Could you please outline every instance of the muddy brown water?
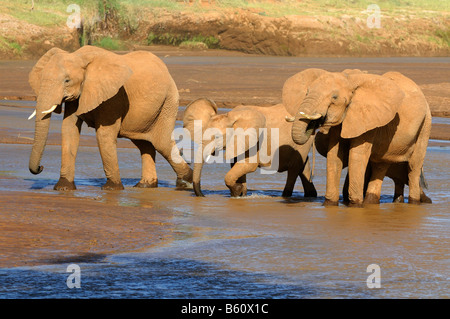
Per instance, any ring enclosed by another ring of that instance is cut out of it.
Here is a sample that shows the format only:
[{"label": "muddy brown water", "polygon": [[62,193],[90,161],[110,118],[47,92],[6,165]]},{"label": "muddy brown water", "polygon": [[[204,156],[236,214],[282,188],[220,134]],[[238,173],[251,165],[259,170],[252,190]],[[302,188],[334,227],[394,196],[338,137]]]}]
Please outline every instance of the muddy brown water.
[{"label": "muddy brown water", "polygon": [[[117,150],[125,191],[101,191],[100,186],[105,182],[98,148],[87,143],[80,147],[77,160],[76,184],[79,190],[68,193],[59,193],[51,190],[59,177],[60,145],[48,145],[42,160],[45,170],[41,175],[33,176],[28,172],[27,165],[31,144],[0,144],[0,191],[4,194],[19,194],[27,192],[8,218],[22,215],[21,226],[40,225],[36,219],[52,221],[52,214],[60,217],[62,223],[79,219],[83,221],[78,237],[67,237],[68,244],[51,247],[41,246],[37,243],[24,247],[22,258],[32,260],[49,253],[53,257],[36,264],[19,263],[0,268],[0,297],[5,298],[450,298],[449,228],[450,222],[448,205],[449,185],[448,161],[450,152],[449,144],[444,142],[428,148],[424,171],[430,188],[425,192],[433,199],[433,205],[392,204],[393,183],[387,179],[383,185],[381,205],[361,209],[345,207],[322,207],[325,185],[325,159],[317,155],[314,181],[319,194],[318,198],[305,200],[299,180],[292,199],[283,199],[281,195],[286,174],[263,175],[256,172],[248,176],[249,197],[232,199],[222,181],[229,164],[207,164],[201,181],[206,198],[196,198],[191,191],[175,191],[175,175],[167,163],[158,154],[157,167],[160,184],[158,189],[137,189],[132,187],[140,178],[140,157],[137,149],[122,147]],[[0,128],[27,137],[33,129],[33,123],[26,120],[29,108],[0,107]],[[122,247],[113,253],[91,247],[78,255],[73,253],[79,241],[91,240],[83,235],[94,226],[95,222],[106,237],[102,238],[116,244],[129,240],[130,247]],[[81,270],[81,288],[68,289],[66,282],[69,276],[67,266],[76,263]],[[372,264],[379,265],[381,274],[381,288],[369,289],[367,267]],[[6,228],[13,225],[13,221],[0,223],[2,241],[8,242],[7,235],[14,235],[16,245],[28,235]],[[80,209],[71,211],[68,203],[48,210],[45,202],[65,198]],[[121,215],[136,224],[121,233],[112,219],[120,221]],[[56,115],[52,121],[51,134],[56,133],[60,126],[61,116]],[[83,127],[83,134],[94,139],[93,132]],[[57,227],[58,220],[53,219],[54,226],[48,224],[48,232]],[[89,211],[85,205],[94,201],[97,205]],[[39,197],[41,201],[36,206],[29,202]],[[153,221],[153,228],[144,227],[149,219]],[[439,119],[440,124],[449,124],[448,119]],[[142,247],[136,244],[140,237],[144,241]],[[4,250],[2,257],[14,258]],[[54,240],[41,235],[42,240]],[[68,235],[72,224],[67,224]],[[26,220],[27,214],[36,214]]]}]

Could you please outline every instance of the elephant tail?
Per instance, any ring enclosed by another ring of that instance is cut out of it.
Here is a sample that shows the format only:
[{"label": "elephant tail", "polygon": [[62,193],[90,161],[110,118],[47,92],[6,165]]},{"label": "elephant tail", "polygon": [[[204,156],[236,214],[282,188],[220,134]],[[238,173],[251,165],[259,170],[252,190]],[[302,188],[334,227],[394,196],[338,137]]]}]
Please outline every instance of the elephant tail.
[{"label": "elephant tail", "polygon": [[428,189],[428,184],[425,178],[423,171],[423,167],[421,168],[420,181],[420,186],[424,189]]},{"label": "elephant tail", "polygon": [[312,163],[311,167],[310,182],[312,182],[314,177],[315,170],[316,154],[315,139],[313,139],[312,146]]}]

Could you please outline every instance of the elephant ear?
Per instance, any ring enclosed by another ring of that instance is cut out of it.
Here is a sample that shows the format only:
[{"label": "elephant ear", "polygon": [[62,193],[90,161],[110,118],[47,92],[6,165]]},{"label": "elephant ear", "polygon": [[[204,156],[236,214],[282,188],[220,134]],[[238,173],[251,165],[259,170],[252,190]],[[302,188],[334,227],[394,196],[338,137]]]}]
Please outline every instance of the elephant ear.
[{"label": "elephant ear", "polygon": [[105,50],[104,53],[90,55],[90,59],[85,66],[85,76],[79,101],[79,107],[77,111],[78,116],[91,111],[97,107],[103,102],[111,98],[118,93],[119,89],[123,86],[133,73],[130,67],[123,62],[120,56]]},{"label": "elephant ear", "polygon": [[62,53],[67,53],[67,51],[54,47],[46,52],[38,61],[34,66],[31,71],[29,75],[29,83],[36,95],[39,95],[40,86],[41,78],[42,71],[49,61],[55,54]]},{"label": "elephant ear", "polygon": [[282,102],[289,113],[293,116],[297,113],[300,106],[302,102],[306,95],[308,87],[319,77],[328,72],[321,69],[313,68],[309,68],[294,75],[287,79],[283,86],[282,93]]},{"label": "elephant ear", "polygon": [[[191,135],[191,139],[194,139],[194,136],[197,136],[201,138],[204,131],[207,127],[207,124],[214,115],[216,115],[218,110],[215,102],[209,99],[205,98],[201,98],[191,102],[187,105],[183,115],[183,127],[187,129]],[[201,127],[197,128],[202,130],[196,133],[195,128],[194,121],[201,121]]]},{"label": "elephant ear", "polygon": [[349,75],[349,81],[353,84],[354,90],[353,96],[350,103],[347,108],[345,117],[342,124],[341,138],[353,138],[361,135],[375,128],[384,126],[394,119],[402,103],[404,96],[404,92],[392,80],[378,75],[361,74],[359,75]]},{"label": "elephant ear", "polygon": [[[235,154],[240,154],[245,151],[249,150],[252,147],[258,146],[251,142],[257,143],[258,142],[260,133],[261,133],[260,129],[266,128],[266,119],[264,115],[260,112],[256,110],[251,107],[245,106],[238,106],[228,113],[228,127],[233,129],[233,136],[227,138],[235,139],[235,135],[238,138],[242,138],[243,136],[239,134],[244,134],[252,137],[249,138],[245,137],[245,144],[237,143],[238,147],[240,144],[244,149],[237,149]],[[236,146],[236,139],[234,142]]]}]

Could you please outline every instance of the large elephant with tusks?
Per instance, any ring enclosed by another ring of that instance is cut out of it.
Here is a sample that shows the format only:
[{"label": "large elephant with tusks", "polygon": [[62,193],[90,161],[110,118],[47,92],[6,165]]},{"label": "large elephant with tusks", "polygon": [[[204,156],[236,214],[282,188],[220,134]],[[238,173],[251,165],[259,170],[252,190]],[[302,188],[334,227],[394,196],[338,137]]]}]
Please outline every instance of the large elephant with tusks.
[{"label": "large elephant with tusks", "polygon": [[170,164],[177,175],[177,186],[186,188],[192,181],[192,170],[181,157],[174,158],[176,144],[171,138],[178,108],[178,90],[164,63],[150,52],[136,51],[123,55],[119,55],[97,47],[85,46],[72,53],[56,48],[51,49],[41,57],[30,73],[29,82],[37,97],[36,111],[30,117],[36,115],[34,141],[29,161],[29,169],[31,173],[38,174],[42,172],[41,160],[48,136],[51,112],[61,113],[64,104],[64,117],[62,125],[62,154],[60,178],[54,188],[56,190],[70,190],[77,189],[74,182],[75,170],[75,160],[78,148],[82,123],[86,122],[88,126],[94,127],[107,181],[101,188],[106,189],[123,189],[119,171],[116,146],[118,136],[128,138],[140,149],[142,164],[142,175],[137,187],[157,187],[158,181],[155,166],[155,155],[157,150]]}]

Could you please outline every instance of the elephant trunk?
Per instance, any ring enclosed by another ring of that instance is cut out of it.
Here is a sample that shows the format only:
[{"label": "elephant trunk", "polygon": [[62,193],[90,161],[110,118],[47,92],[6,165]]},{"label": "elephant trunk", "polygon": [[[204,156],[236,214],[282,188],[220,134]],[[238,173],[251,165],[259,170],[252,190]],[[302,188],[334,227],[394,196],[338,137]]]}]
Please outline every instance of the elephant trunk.
[{"label": "elephant trunk", "polygon": [[302,145],[306,143],[309,139],[312,134],[313,130],[314,129],[310,127],[310,121],[297,120],[294,124],[292,128],[292,135],[293,141],[297,144]]},{"label": "elephant trunk", "polygon": [[43,95],[48,97],[42,99],[42,95],[39,96],[38,96],[36,109],[35,130],[34,140],[29,160],[29,169],[32,174],[38,174],[42,172],[44,167],[40,165],[42,157],[47,141],[50,124],[51,114],[57,106],[61,104],[63,96],[62,91],[59,95],[57,90],[53,90],[57,96],[52,95],[48,98],[49,95]]},{"label": "elephant trunk", "polygon": [[307,97],[302,103],[298,111],[295,116],[294,122],[292,128],[291,133],[293,140],[296,144],[302,145],[307,142],[314,131],[319,125],[320,121],[323,117],[322,112],[317,112],[314,108],[318,99],[317,97]]},{"label": "elephant trunk", "polygon": [[203,162],[203,157],[201,161],[202,162],[196,163],[194,164],[193,175],[193,188],[196,196],[200,197],[204,197],[204,195],[201,190],[200,181],[201,177],[201,173],[204,161]]},{"label": "elephant trunk", "polygon": [[49,130],[51,114],[38,114],[35,123],[35,133],[34,140],[30,157],[29,162],[29,169],[32,174],[38,174],[42,172],[44,166],[40,166],[40,162],[46,145]]}]

